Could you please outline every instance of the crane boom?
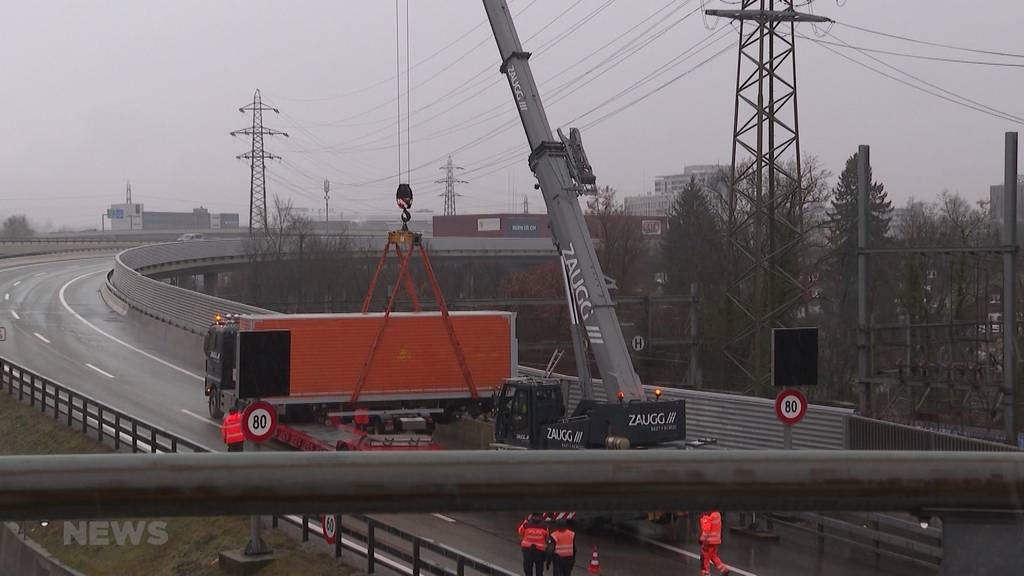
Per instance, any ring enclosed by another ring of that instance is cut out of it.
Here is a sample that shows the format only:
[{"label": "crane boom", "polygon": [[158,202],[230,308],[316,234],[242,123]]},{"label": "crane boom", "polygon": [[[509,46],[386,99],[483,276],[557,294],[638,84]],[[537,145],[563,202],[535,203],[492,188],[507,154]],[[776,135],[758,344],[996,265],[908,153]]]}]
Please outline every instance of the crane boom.
[{"label": "crane boom", "polygon": [[578,195],[595,190],[594,177],[582,148],[578,131],[573,128],[568,139],[559,131],[559,141],[554,140],[528,60],[530,54],[524,51],[505,0],[483,0],[484,5],[502,61],[500,70],[507,77],[531,150],[529,165],[538,181],[547,209],[556,245],[561,254],[579,315],[610,400],[620,392],[625,401],[645,400],[643,387],[635,371],[618,321],[616,312],[578,200]]}]

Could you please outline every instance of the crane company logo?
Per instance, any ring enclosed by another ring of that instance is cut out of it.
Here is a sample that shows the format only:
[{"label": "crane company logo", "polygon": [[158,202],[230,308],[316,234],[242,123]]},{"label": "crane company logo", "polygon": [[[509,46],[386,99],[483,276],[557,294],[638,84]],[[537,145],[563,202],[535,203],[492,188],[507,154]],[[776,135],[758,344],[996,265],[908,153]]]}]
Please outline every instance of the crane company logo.
[{"label": "crane company logo", "polygon": [[582,430],[561,429],[549,428],[547,434],[547,439],[578,445],[582,442],[583,434]]},{"label": "crane company logo", "polygon": [[632,427],[643,426],[649,426],[672,425],[676,420],[677,412],[659,412],[657,413],[637,413],[629,414],[628,426]]},{"label": "crane company logo", "polygon": [[[584,281],[573,244],[570,242],[567,249],[562,250],[563,259],[564,259],[570,285],[579,309],[580,316],[584,322],[589,318],[593,311],[594,306],[591,302],[588,288],[584,285]],[[592,340],[594,336],[601,337],[600,330],[597,326],[587,326],[588,334]]]},{"label": "crane company logo", "polygon": [[507,69],[507,74],[518,106],[521,111],[526,111],[528,108],[525,93],[521,86],[514,64],[509,63]]},{"label": "crane company logo", "polygon": [[108,546],[114,543],[118,546],[147,544],[154,546],[162,546],[168,542],[167,523],[163,521],[84,521],[72,522],[64,521],[63,526],[63,545],[68,546],[75,544],[82,546]]}]

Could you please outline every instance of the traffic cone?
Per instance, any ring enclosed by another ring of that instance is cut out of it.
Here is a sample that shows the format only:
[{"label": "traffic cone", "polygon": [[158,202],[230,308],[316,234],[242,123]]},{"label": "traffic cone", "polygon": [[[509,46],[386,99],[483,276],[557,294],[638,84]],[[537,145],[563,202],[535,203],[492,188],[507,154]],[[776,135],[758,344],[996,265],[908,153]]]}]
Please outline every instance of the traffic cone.
[{"label": "traffic cone", "polygon": [[588,567],[588,572],[592,574],[600,574],[600,563],[597,548],[595,544],[593,547],[592,557],[590,563]]}]

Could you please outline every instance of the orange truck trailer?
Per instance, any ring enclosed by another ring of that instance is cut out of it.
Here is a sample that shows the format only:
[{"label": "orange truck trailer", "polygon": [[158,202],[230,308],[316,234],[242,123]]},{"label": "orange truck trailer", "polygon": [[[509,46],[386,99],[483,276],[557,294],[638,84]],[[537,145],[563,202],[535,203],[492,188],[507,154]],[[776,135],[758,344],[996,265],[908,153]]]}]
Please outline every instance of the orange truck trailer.
[{"label": "orange truck trailer", "polygon": [[[225,410],[259,398],[276,406],[283,423],[293,423],[291,431],[302,429],[303,434],[317,436],[314,426],[328,424],[332,431],[328,443],[338,449],[354,441],[343,434],[341,441],[334,431],[345,425],[360,433],[392,433],[421,432],[462,413],[477,414],[492,409],[492,398],[507,378],[513,377],[518,361],[514,313],[498,311],[450,312],[452,335],[439,312],[414,312],[334,314],[256,315],[220,319],[210,326],[204,340],[206,369],[204,389],[212,418],[219,420]],[[289,443],[305,449],[328,449],[311,447],[308,437]]]}]

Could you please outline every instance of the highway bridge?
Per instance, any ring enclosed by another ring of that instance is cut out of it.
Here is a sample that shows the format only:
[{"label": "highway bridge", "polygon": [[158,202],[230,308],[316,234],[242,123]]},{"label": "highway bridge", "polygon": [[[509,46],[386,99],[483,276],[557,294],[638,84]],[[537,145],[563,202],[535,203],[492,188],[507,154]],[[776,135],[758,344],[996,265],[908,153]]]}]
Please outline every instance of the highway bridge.
[{"label": "highway bridge", "polygon": [[[194,330],[210,319],[212,302],[198,303],[190,310],[194,317],[174,324],[138,313],[142,305],[137,291],[143,277],[132,275],[123,264],[132,259],[131,250],[116,260],[113,253],[40,256],[0,260],[0,325],[8,327],[7,341],[0,344],[0,356],[44,376],[217,452],[221,449],[218,424],[207,417],[205,399],[201,393],[203,362],[200,338]],[[935,574],[935,567],[889,559],[881,561],[854,548],[830,541],[826,554],[820,552],[814,538],[781,528],[782,545],[729,536],[721,553],[742,574],[772,575],[807,574],[850,575]],[[520,518],[514,514],[459,514],[443,515],[385,514],[376,518],[405,531],[459,549],[516,573],[520,562],[515,527]],[[641,534],[629,536],[607,531],[581,537],[581,551],[598,545],[605,575],[698,573],[695,543],[669,545]],[[169,245],[159,249],[185,262],[189,251],[216,250],[213,242]],[[112,289],[130,305],[108,306]],[[576,573],[585,574],[585,562],[579,562]],[[827,429],[828,410],[819,415]]]}]

